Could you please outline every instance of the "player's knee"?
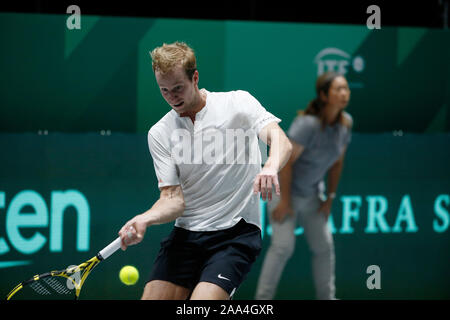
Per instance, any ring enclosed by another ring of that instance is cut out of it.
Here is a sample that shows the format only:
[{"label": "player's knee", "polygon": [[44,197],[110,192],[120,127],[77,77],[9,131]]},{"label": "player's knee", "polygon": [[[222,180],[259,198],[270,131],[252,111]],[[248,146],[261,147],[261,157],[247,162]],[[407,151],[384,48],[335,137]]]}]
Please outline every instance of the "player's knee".
[{"label": "player's knee", "polygon": [[230,296],[224,289],[217,285],[212,283],[204,282],[200,282],[196,287],[193,292],[190,299],[193,300],[229,300]]},{"label": "player's knee", "polygon": [[183,300],[187,299],[190,293],[190,290],[186,288],[164,281],[154,280],[149,282],[145,285],[143,294],[140,300]]},{"label": "player's knee", "polygon": [[145,285],[144,290],[141,299],[142,300],[155,300],[162,299],[162,293],[157,290],[152,283],[153,282],[149,282]]},{"label": "player's knee", "polygon": [[334,256],[334,245],[332,241],[322,241],[312,244],[310,247],[312,254],[316,256],[328,256],[330,257]]}]

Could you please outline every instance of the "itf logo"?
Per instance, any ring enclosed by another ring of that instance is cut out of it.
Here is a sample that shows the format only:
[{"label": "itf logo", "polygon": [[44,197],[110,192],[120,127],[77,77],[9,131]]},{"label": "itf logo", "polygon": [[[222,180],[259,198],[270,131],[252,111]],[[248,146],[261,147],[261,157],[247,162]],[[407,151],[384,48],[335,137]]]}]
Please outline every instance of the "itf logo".
[{"label": "itf logo", "polygon": [[363,71],[365,66],[365,62],[363,58],[359,56],[352,58],[352,56],[346,52],[342,50],[337,48],[330,47],[322,50],[318,53],[314,59],[314,61],[317,65],[318,69],[318,76],[328,71],[334,71],[345,75],[349,70],[351,68],[358,73]]}]

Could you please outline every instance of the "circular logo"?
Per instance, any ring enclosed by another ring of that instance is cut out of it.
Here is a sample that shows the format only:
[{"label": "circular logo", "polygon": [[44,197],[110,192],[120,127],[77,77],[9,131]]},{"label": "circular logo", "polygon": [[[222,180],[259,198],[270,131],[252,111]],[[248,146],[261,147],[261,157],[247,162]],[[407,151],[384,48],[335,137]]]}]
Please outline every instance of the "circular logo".
[{"label": "circular logo", "polygon": [[353,69],[357,72],[362,72],[362,71],[364,68],[364,60],[359,56],[358,56],[354,58],[352,63]]}]

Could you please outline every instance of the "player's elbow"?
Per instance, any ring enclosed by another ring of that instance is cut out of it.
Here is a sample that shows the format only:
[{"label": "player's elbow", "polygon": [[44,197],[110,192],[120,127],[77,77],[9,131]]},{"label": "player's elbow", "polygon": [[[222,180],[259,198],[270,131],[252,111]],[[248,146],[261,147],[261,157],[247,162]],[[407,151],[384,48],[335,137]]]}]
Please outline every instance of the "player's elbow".
[{"label": "player's elbow", "polygon": [[161,191],[160,200],[165,207],[171,212],[172,212],[177,216],[181,216],[185,209],[185,202],[183,193],[180,184],[175,186],[171,186],[163,187]]},{"label": "player's elbow", "polygon": [[178,198],[174,199],[175,212],[176,212],[178,217],[182,216],[183,213],[185,209],[185,202],[183,198]]},{"label": "player's elbow", "polygon": [[180,215],[184,212],[185,208],[185,202],[183,198],[180,202],[180,209],[181,213]]}]

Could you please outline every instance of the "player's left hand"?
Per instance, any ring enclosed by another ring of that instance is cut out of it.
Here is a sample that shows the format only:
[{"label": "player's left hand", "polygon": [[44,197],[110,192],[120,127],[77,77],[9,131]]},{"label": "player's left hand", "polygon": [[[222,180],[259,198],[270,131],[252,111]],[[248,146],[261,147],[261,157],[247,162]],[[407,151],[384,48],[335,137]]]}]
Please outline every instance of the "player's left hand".
[{"label": "player's left hand", "polygon": [[254,181],[253,188],[254,194],[261,192],[262,199],[265,201],[267,198],[270,202],[272,199],[272,188],[274,185],[276,194],[280,196],[280,187],[278,177],[278,171],[270,167],[263,167],[262,171],[257,175]]},{"label": "player's left hand", "polygon": [[322,201],[318,211],[320,215],[321,214],[324,214],[327,221],[328,221],[329,217],[331,213],[332,201],[331,199],[327,199],[326,201]]}]

